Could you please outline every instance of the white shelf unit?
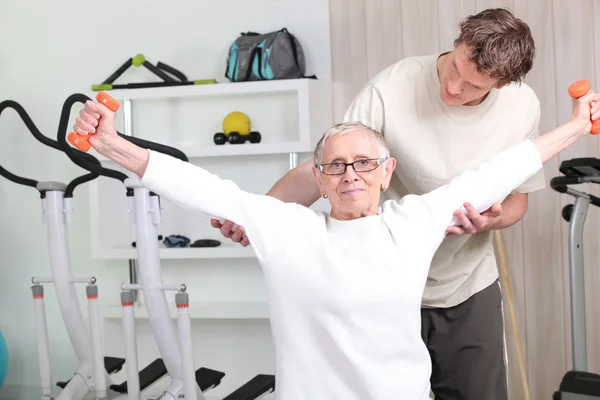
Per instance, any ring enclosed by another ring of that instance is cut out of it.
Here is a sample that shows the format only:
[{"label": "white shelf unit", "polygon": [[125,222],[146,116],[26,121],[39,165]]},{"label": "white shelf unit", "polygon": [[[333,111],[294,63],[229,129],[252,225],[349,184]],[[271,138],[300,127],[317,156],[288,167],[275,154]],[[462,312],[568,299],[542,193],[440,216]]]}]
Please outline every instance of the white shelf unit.
[{"label": "white shelf unit", "polygon": [[[247,248],[240,245],[225,243],[218,247],[208,248],[193,248],[189,247],[183,248],[173,248],[159,247],[159,255],[161,259],[183,260],[196,259],[218,259],[225,258],[232,259],[255,258],[254,252],[249,245]],[[134,259],[138,257],[134,248],[113,248],[103,253],[103,258],[111,260]]]},{"label": "white shelf unit", "polygon": [[[313,79],[285,80],[230,83],[116,90],[106,92],[121,103],[116,120],[117,129],[123,133],[176,148],[184,152],[192,163],[202,166],[225,179],[231,179],[243,189],[255,193],[263,193],[289,169],[296,166],[299,154],[311,153],[322,134],[332,123],[330,82]],[[124,187],[120,182],[102,177],[90,183],[91,235],[92,256],[97,259],[114,260],[136,258],[136,250],[131,246],[130,226]],[[210,226],[209,220],[180,210],[161,199],[163,210],[163,222],[159,231],[162,235],[181,234],[191,239],[210,238],[220,240],[221,246],[214,248],[160,248],[160,259],[179,259],[254,258],[254,253],[250,247],[245,248],[222,237],[218,231]],[[231,111],[244,111],[251,119],[252,129],[261,132],[261,143],[253,143],[215,145],[212,136],[222,130],[222,119]],[[112,162],[91,151],[107,167],[126,172]],[[94,99],[96,92],[87,94]]]},{"label": "white shelf unit", "polygon": [[[123,116],[120,132],[178,148],[190,158],[312,152],[317,141],[331,123],[331,92],[329,83],[315,79],[291,79],[287,80],[226,83],[150,88],[113,90],[106,92],[123,105],[118,112]],[[254,129],[262,133],[262,143],[235,145],[213,145],[213,134],[221,130],[222,119],[229,111],[245,111],[250,117]],[[172,124],[148,128],[148,118],[132,122],[138,104],[154,117],[163,112],[166,104],[172,117],[180,119]],[[195,111],[191,117],[184,115],[185,110],[176,110],[185,103],[190,103],[187,111]],[[199,126],[196,135],[187,135],[181,131],[190,131],[195,124]],[[158,135],[148,135],[152,130],[163,129]],[[96,92],[87,95],[95,98]]]},{"label": "white shelf unit", "polygon": [[[267,302],[255,301],[196,301],[189,304],[190,319],[269,319],[269,311]],[[108,319],[122,319],[122,306],[118,305],[113,306],[106,306],[102,308],[103,318]],[[146,305],[134,306],[134,314],[136,319],[148,319]],[[171,302],[167,304],[172,319],[177,318],[177,310],[175,304]]]}]

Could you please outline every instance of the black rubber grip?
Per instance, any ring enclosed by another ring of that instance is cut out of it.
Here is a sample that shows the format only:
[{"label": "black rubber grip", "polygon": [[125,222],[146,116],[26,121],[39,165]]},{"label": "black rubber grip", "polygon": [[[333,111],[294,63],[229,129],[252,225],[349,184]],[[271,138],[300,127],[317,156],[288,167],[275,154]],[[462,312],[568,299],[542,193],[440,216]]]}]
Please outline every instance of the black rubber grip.
[{"label": "black rubber grip", "polygon": [[[9,108],[15,110],[30,132],[37,141],[47,146],[60,151],[62,150],[58,142],[43,135],[33,122],[29,115],[19,103],[11,100],[7,100],[0,103],[0,114],[5,110]],[[0,175],[13,182],[19,184],[32,187],[39,191],[42,197],[45,194],[37,189],[38,180],[27,178],[14,174],[0,166]],[[68,184],[65,193],[65,197],[71,197],[76,186],[80,184],[94,179],[99,176],[95,174],[86,174],[75,179]],[[91,163],[101,164],[93,157],[79,151],[81,158]],[[64,119],[68,122],[70,114],[70,109],[63,108],[60,120]],[[62,129],[59,124],[59,131]]]},{"label": "black rubber grip", "polygon": [[[66,129],[69,122],[69,113],[65,111],[70,109],[74,103],[79,102],[86,103],[90,98],[82,94],[73,94],[64,102],[57,139],[60,147],[75,164],[93,173],[103,176],[119,180],[123,183],[128,176],[122,172],[103,167],[96,158],[86,153],[81,152],[70,145],[66,140]],[[119,136],[141,147],[163,153],[169,155],[187,162],[188,158],[183,152],[177,149],[157,143],[146,140],[125,135],[117,132]],[[92,158],[95,162],[91,162],[88,158]]]}]

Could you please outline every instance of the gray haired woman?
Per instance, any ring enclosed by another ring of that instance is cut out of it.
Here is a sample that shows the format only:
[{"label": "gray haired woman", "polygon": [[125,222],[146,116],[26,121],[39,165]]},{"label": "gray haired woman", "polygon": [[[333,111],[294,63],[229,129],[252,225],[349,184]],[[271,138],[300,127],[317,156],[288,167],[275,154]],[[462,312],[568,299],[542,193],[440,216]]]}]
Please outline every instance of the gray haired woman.
[{"label": "gray haired woman", "polygon": [[272,197],[244,192],[230,181],[225,181],[203,169],[162,154],[140,148],[116,135],[113,113],[99,103],[87,102],[76,123],[75,130],[81,134],[94,133],[88,140],[98,152],[139,176],[143,185],[186,209],[216,218],[229,220],[244,227],[263,270],[266,283],[276,355],[277,398],[288,400],[413,400],[428,399],[431,362],[420,333],[420,313],[421,299],[431,259],[444,237],[448,224],[458,224],[452,213],[468,200],[480,212],[505,198],[511,191],[537,172],[548,160],[590,132],[590,104],[600,98],[591,92],[573,103],[573,115],[567,123],[533,140],[524,142],[498,154],[474,170],[466,171],[446,185],[422,196],[409,195],[398,201],[386,201],[379,207],[380,193],[388,187],[396,162],[390,155],[381,134],[359,123],[339,124],[326,132],[316,147],[314,173],[322,194],[331,204],[331,213],[318,212],[297,204],[284,203]]}]

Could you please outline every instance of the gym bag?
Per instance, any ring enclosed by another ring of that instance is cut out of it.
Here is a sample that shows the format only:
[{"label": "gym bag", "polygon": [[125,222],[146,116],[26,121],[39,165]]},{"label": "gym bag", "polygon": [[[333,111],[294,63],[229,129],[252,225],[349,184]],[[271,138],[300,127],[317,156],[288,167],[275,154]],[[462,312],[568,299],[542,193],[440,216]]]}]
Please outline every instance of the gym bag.
[{"label": "gym bag", "polygon": [[252,32],[242,33],[233,43],[230,47],[226,65],[225,77],[234,82],[303,78],[305,73],[305,56],[302,48],[296,37],[284,29],[264,34]]}]

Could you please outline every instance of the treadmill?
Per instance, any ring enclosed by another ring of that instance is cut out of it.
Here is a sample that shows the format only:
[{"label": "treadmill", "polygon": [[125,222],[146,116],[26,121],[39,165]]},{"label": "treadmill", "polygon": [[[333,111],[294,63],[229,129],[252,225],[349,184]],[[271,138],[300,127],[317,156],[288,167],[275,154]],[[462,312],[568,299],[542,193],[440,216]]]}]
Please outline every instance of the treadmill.
[{"label": "treadmill", "polygon": [[562,216],[569,224],[568,244],[569,252],[569,267],[571,312],[572,370],[567,372],[560,383],[559,390],[553,394],[553,400],[600,400],[600,375],[588,372],[587,359],[585,294],[585,285],[583,251],[583,231],[589,205],[600,206],[600,198],[573,188],[570,186],[585,183],[600,183],[600,158],[575,158],[561,162],[559,170],[563,175],[555,177],[550,181],[551,187],[558,192],[573,196],[574,202],[565,206],[562,211]]}]

